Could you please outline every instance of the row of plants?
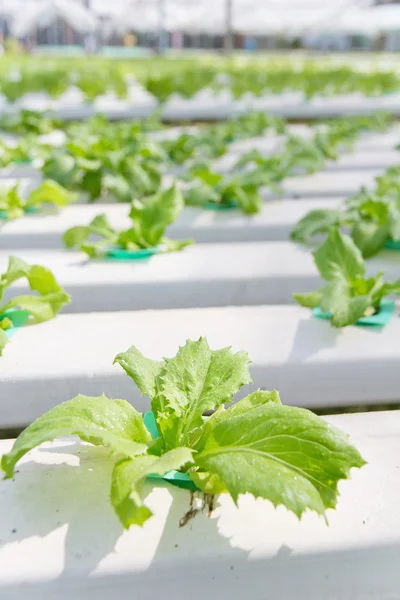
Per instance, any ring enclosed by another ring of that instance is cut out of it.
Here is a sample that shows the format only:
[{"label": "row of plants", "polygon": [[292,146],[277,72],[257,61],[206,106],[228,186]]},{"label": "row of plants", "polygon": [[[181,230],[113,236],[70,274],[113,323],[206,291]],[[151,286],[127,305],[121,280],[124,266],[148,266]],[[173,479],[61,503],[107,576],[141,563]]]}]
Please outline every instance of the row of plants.
[{"label": "row of plants", "polygon": [[[141,526],[153,515],[145,500],[144,481],[162,478],[175,485],[201,492],[211,501],[215,494],[228,493],[236,504],[242,494],[250,493],[257,498],[267,499],[275,506],[283,505],[299,518],[309,509],[326,518],[326,511],[337,507],[339,481],[347,479],[351,468],[360,468],[366,463],[345,434],[307,410],[283,405],[277,391],[258,390],[226,408],[243,386],[252,382],[249,357],[245,351],[233,353],[230,348],[212,350],[204,337],[181,346],[175,357],[157,361],[144,357],[134,345],[113,359],[150,400],[151,411],[143,416],[125,400],[80,395],[57,406],[28,426],[1,460],[1,467],[8,478],[14,477],[16,464],[32,449],[48,441],[69,435],[78,435],[82,441],[108,448],[114,460],[110,490],[110,500],[123,527]],[[168,240],[164,229],[177,218],[193,188],[160,190],[161,171],[152,188],[144,185],[138,166],[148,174],[148,164],[158,168],[168,154],[168,146],[153,146],[140,134],[132,140],[128,151],[116,143],[111,135],[88,141],[76,133],[67,143],[68,152],[55,152],[44,160],[47,170],[56,156],[63,156],[63,180],[47,180],[24,201],[16,188],[10,190],[2,206],[6,212],[13,203],[15,217],[41,205],[54,195],[60,207],[73,198],[60,183],[71,189],[81,189],[82,178],[86,178],[85,190],[102,192],[105,178],[123,174],[127,179],[129,190],[131,228],[116,232],[102,214],[86,226],[73,227],[63,236],[67,247],[78,247],[92,257],[112,256],[113,249],[129,252],[178,250],[191,242]],[[295,296],[297,301],[331,315],[334,326],[344,326],[373,311],[379,311],[385,294],[400,293],[400,282],[384,284],[381,274],[367,280],[362,255],[353,242],[336,228],[314,255],[316,265],[327,284],[317,292]],[[372,121],[351,122],[342,120],[316,130],[312,144],[291,136],[283,156],[268,158],[253,155],[243,159],[236,169],[243,169],[234,183],[211,171],[207,165],[192,164],[191,173],[218,196],[206,202],[237,202],[242,192],[258,194],[258,187],[266,181],[280,182],[281,175],[271,178],[271,172],[281,173],[286,159],[286,173],[293,174],[295,167],[311,172],[335,157],[340,145],[353,143],[359,132],[369,128]],[[12,332],[21,325],[44,321],[54,317],[70,298],[47,269],[38,265],[29,266],[18,258],[11,257],[7,272],[0,277],[0,300],[12,282],[25,277],[35,295],[13,297],[0,307],[0,355]],[[103,167],[98,154],[107,155],[107,171],[99,184],[97,174]],[[81,180],[68,179],[78,168],[84,173]],[[379,116],[374,124],[387,124]],[[251,162],[257,163],[252,172],[248,167]],[[214,411],[210,417],[204,417],[205,411]],[[66,156],[71,156],[75,162],[66,162]]]},{"label": "row of plants", "polygon": [[111,124],[101,117],[97,117],[84,124],[70,126],[65,144],[58,149],[32,135],[22,137],[19,143],[13,147],[3,142],[0,155],[0,165],[5,166],[32,162],[40,166],[45,177],[54,180],[69,190],[87,194],[91,202],[101,197],[113,197],[122,202],[129,202],[134,198],[141,198],[159,191],[162,183],[162,176],[168,166],[199,158],[208,158],[220,155],[226,151],[229,144],[236,140],[264,133],[267,129],[282,132],[286,126],[280,119],[259,113],[239,117],[223,124],[208,127],[195,134],[184,133],[174,140],[156,141],[147,135],[148,130],[153,130],[152,123],[143,124],[127,123]]},{"label": "row of plants", "polygon": [[[41,265],[30,265],[21,259],[11,256],[6,272],[0,275],[0,356],[2,355],[4,348],[9,341],[10,335],[14,333],[16,329],[24,325],[39,323],[47,321],[55,317],[62,308],[71,301],[70,297],[60,285],[50,270]],[[25,277],[31,290],[37,293],[33,295],[27,294],[15,296],[4,302],[3,298],[7,288],[17,281]]]},{"label": "row of plants", "polygon": [[324,286],[314,292],[294,294],[294,298],[303,306],[313,309],[314,316],[321,318],[329,318],[334,327],[343,327],[354,324],[383,326],[388,322],[394,311],[395,305],[393,301],[385,299],[386,296],[400,295],[400,281],[384,283],[382,271],[367,279],[365,259],[375,255],[385,248],[400,249],[400,166],[392,166],[381,176],[377,177],[374,189],[363,188],[346,201],[342,209],[334,210],[319,209],[311,211],[296,224],[291,233],[292,241],[307,244],[326,236],[325,240],[312,254],[321,277],[327,282]]},{"label": "row of plants", "polygon": [[312,242],[315,237],[327,234],[333,229],[339,228],[343,231],[349,231],[351,237],[366,259],[373,256],[386,247],[395,247],[400,244],[400,166],[394,166],[387,169],[383,175],[376,178],[376,183],[373,189],[362,188],[358,194],[350,197],[341,209],[335,210],[315,210],[311,211],[297,223],[292,231],[291,236],[294,241],[304,243]]},{"label": "row of plants", "polygon": [[0,70],[0,91],[10,102],[14,102],[25,94],[35,92],[44,92],[57,99],[72,86],[78,87],[89,101],[111,91],[121,98],[127,97],[129,80],[136,79],[163,104],[174,94],[189,98],[207,87],[217,92],[229,88],[234,96],[239,98],[250,92],[258,96],[268,93],[279,94],[288,90],[301,91],[307,99],[319,94],[327,96],[357,92],[368,96],[389,93],[400,88],[399,75],[394,71],[378,71],[364,72],[348,66],[333,66],[323,61],[305,61],[300,65],[293,65],[289,60],[218,60],[214,61],[158,58],[135,61],[121,61],[91,58],[75,58],[73,62],[64,59],[43,61],[41,67],[24,59],[16,59]]},{"label": "row of plants", "polygon": [[221,173],[211,170],[210,160],[226,153],[233,142],[263,134],[267,131],[281,134],[287,131],[285,122],[278,118],[261,113],[250,113],[223,123],[202,128],[195,132],[184,132],[176,138],[156,141],[147,133],[154,128],[153,121],[142,125],[129,123],[110,124],[102,117],[97,117],[84,124],[71,126],[67,133],[66,142],[58,149],[34,136],[24,136],[16,146],[3,145],[0,162],[4,166],[34,160],[40,165],[44,176],[71,191],[87,194],[90,202],[102,198],[114,198],[118,201],[127,202],[158,193],[163,188],[163,176],[177,164],[186,168],[177,176],[186,181],[182,188],[187,205],[213,208],[240,208],[246,215],[261,211],[262,201],[259,187],[267,187],[278,193],[285,178],[301,173],[312,173],[324,167],[327,160],[336,160],[339,150],[351,147],[362,132],[372,130],[384,130],[392,120],[387,114],[380,113],[367,117],[348,117],[315,126],[315,134],[311,140],[286,133],[286,143],[281,151],[269,156],[254,150],[242,156],[230,172]]},{"label": "row of plants", "polygon": [[[252,493],[254,497],[267,499],[275,506],[283,505],[299,518],[309,509],[326,518],[326,510],[337,508],[339,480],[348,479],[351,468],[361,468],[365,462],[346,434],[305,409],[282,405],[278,391],[256,390],[229,407],[224,407],[244,385],[252,382],[247,352],[232,353],[230,347],[212,351],[204,337],[194,342],[188,340],[175,357],[159,361],[145,358],[134,345],[114,359],[150,400],[151,411],[143,415],[124,400],[80,395],[55,407],[32,423],[19,435],[10,452],[1,457],[1,467],[8,478],[14,477],[17,462],[32,449],[48,441],[75,434],[83,441],[108,448],[115,462],[111,477],[110,501],[123,527],[141,526],[153,515],[145,499],[144,483],[163,479],[171,484],[202,493],[212,507],[214,495],[229,494],[236,504],[241,494]],[[15,296],[0,307],[0,355],[12,334],[20,327],[52,319],[70,299],[49,270],[39,265],[30,265],[12,256],[7,271],[0,278],[0,300],[6,288],[24,276],[36,295]],[[164,210],[169,201],[171,211],[175,211],[179,192],[172,190],[153,209]],[[156,236],[158,212],[147,215]],[[204,417],[204,411],[214,411],[210,417]],[[75,235],[88,233],[75,231]]]},{"label": "row of plants", "polygon": [[185,190],[185,200],[188,205],[208,207],[239,208],[246,214],[254,214],[259,212],[264,204],[260,191],[261,187],[268,188],[277,193],[282,193],[282,183],[289,177],[300,174],[310,174],[323,169],[329,160],[337,160],[339,151],[351,149],[362,132],[373,130],[381,131],[386,130],[392,119],[382,112],[369,117],[361,117],[341,118],[315,127],[315,133],[311,139],[289,134],[282,150],[271,155],[265,155],[257,150],[252,150],[240,157],[229,173],[223,174],[211,170],[208,163],[193,164],[189,171],[189,178],[191,182]]},{"label": "row of plants", "polygon": [[314,261],[322,278],[326,283],[318,290],[311,292],[293,295],[294,299],[302,306],[313,309],[314,317],[329,319],[333,326],[339,328],[355,324],[384,326],[390,320],[395,308],[394,302],[384,298],[387,296],[400,295],[400,280],[393,282],[384,282],[384,272],[379,272],[375,276],[367,277],[365,262],[359,249],[350,237],[333,228],[324,243],[313,252]]},{"label": "row of plants", "polygon": [[44,180],[38,187],[34,189],[27,195],[20,192],[20,182],[6,190],[0,192],[0,221],[13,220],[31,213],[36,213],[48,206],[52,208],[62,208],[77,200],[77,194],[72,193],[56,182],[51,180]]},{"label": "row of plants", "polygon": [[164,74],[161,69],[156,74],[152,73],[143,83],[148,90],[161,102],[167,101],[174,93],[184,97],[191,97],[206,87],[218,92],[226,88],[230,90],[235,98],[240,98],[249,93],[259,96],[266,94],[280,94],[286,91],[298,91],[303,93],[308,100],[314,96],[331,96],[356,92],[368,96],[375,96],[396,91],[400,86],[399,76],[394,72],[362,72],[347,66],[340,66],[334,67],[311,62],[300,66],[278,62],[276,64],[270,63],[266,66],[259,62],[254,64],[228,66],[218,73],[208,66],[193,73],[191,69],[171,75]]},{"label": "row of plants", "polygon": [[98,97],[110,92],[114,93],[120,98],[126,98],[128,94],[128,85],[126,77],[119,69],[112,68],[110,63],[107,68],[103,67],[95,70],[85,68],[82,63],[72,71],[58,67],[54,69],[46,69],[35,68],[25,69],[17,67],[10,74],[0,75],[0,91],[11,104],[27,94],[32,93],[45,92],[54,99],[61,97],[67,90],[73,86],[79,89],[87,101],[93,101]]},{"label": "row of plants", "polygon": [[[308,410],[282,405],[278,391],[257,390],[226,409],[226,405],[244,385],[252,382],[247,352],[232,353],[230,347],[212,351],[204,337],[181,346],[175,357],[157,361],[144,357],[134,345],[114,358],[151,402],[151,412],[142,415],[126,400],[80,395],[55,407],[36,420],[19,435],[10,452],[1,457],[1,466],[7,478],[13,478],[18,461],[32,449],[48,441],[75,434],[83,441],[108,448],[114,461],[111,479],[110,500],[123,527],[141,526],[153,515],[145,499],[144,482],[163,479],[177,486],[202,492],[212,508],[214,495],[229,493],[236,505],[241,494],[251,493],[254,497],[268,499],[275,507],[282,505],[299,518],[309,509],[327,519],[326,511],[337,506],[339,481],[348,478],[351,468],[360,468],[366,463],[345,434]],[[215,412],[208,418],[202,415],[211,410]]]}]

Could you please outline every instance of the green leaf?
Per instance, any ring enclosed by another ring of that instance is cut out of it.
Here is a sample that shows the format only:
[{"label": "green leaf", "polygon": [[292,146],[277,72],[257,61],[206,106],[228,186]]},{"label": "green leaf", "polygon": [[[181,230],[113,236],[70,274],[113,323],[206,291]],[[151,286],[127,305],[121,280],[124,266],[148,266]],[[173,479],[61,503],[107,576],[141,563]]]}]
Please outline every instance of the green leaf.
[{"label": "green leaf", "polygon": [[321,311],[331,313],[331,323],[336,327],[344,327],[355,323],[362,317],[367,309],[372,306],[372,299],[370,295],[359,295],[352,297],[349,283],[341,279],[339,279],[328,284],[324,289],[324,294],[321,303]]},{"label": "green leaf", "polygon": [[312,210],[295,225],[291,232],[291,239],[296,242],[305,243],[309,242],[316,235],[329,232],[334,227],[338,226],[341,222],[340,211],[319,209],[321,210]]},{"label": "green leaf", "polygon": [[90,230],[88,226],[74,226],[66,231],[63,235],[63,239],[64,243],[67,248],[79,247],[87,240],[90,235]]},{"label": "green leaf", "polygon": [[81,191],[86,191],[89,195],[89,201],[92,202],[96,200],[101,197],[102,193],[102,189],[103,177],[102,170],[97,171],[85,171],[80,181],[79,186]]},{"label": "green leaf", "polygon": [[321,275],[325,280],[330,281],[340,278],[351,281],[358,277],[364,277],[365,273],[365,264],[361,252],[350,237],[340,233],[337,229],[333,229],[325,241],[313,254],[316,265]]},{"label": "green leaf", "polygon": [[162,238],[161,243],[165,247],[165,251],[167,252],[171,252],[180,251],[184,248],[195,243],[194,240],[189,239],[183,240],[173,240],[169,238]]},{"label": "green leaf", "polygon": [[213,188],[220,182],[222,181],[223,177],[221,174],[213,171],[209,168],[205,166],[199,166],[192,169],[192,174],[201,180],[205,184]]},{"label": "green leaf", "polygon": [[131,202],[133,194],[132,193],[131,187],[126,179],[120,174],[115,175],[107,174],[103,180],[103,188],[106,193],[114,196],[120,202]]},{"label": "green leaf", "polygon": [[137,236],[138,240],[143,240],[141,247],[149,246],[153,247],[159,244],[168,225],[172,224],[177,218],[184,208],[184,200],[182,194],[175,185],[167,190],[160,192],[141,201],[135,200],[132,204],[130,216],[133,222],[133,229],[137,231]]},{"label": "green leaf", "polygon": [[355,244],[361,251],[364,258],[372,257],[384,248],[385,244],[389,237],[388,227],[380,224],[375,221],[359,220],[352,229],[351,236]]},{"label": "green leaf", "polygon": [[245,187],[234,186],[233,188],[229,188],[229,196],[232,196],[232,199],[237,201],[240,207],[244,214],[256,214],[260,212],[263,205],[263,200],[258,190],[258,187],[249,185]]},{"label": "green leaf", "polygon": [[388,221],[389,237],[393,240],[398,241],[400,238],[400,207],[398,201],[394,205],[392,202],[389,206],[388,215]]},{"label": "green leaf", "polygon": [[226,487],[236,503],[240,494],[250,493],[269,500],[276,506],[282,504],[300,518],[307,508],[323,515],[326,509],[335,507],[338,493],[337,486],[339,480],[347,478],[351,467],[360,467],[365,464],[358,452],[349,442],[346,435],[309,411],[270,402],[246,413],[224,419],[216,425],[206,443],[203,451],[196,456],[196,463],[205,471],[216,475]]},{"label": "green leaf", "polygon": [[27,206],[40,206],[46,203],[61,207],[65,206],[71,202],[77,199],[77,195],[71,193],[55,181],[49,180],[45,180],[39,187],[31,192],[27,201]]},{"label": "green leaf", "polygon": [[189,474],[190,478],[195,484],[198,488],[206,494],[212,495],[224,493],[228,491],[225,485],[219,478],[216,474],[212,474],[208,472],[194,471],[190,471]]},{"label": "green leaf", "polygon": [[201,427],[191,431],[187,437],[188,445],[196,449],[196,451],[201,451],[203,448],[214,427],[220,422],[225,419],[240,415],[246,413],[263,404],[271,403],[281,404],[279,393],[275,390],[271,391],[265,390],[257,390],[231,406],[227,409],[222,405],[210,416],[205,419]]},{"label": "green leaf", "polygon": [[25,261],[14,256],[10,256],[7,271],[0,276],[0,301],[4,294],[5,289],[11,285],[14,282],[25,276],[29,273],[30,267]]},{"label": "green leaf", "polygon": [[117,234],[110,224],[105,214],[99,214],[89,224],[88,226],[76,226],[69,229],[64,233],[63,240],[67,248],[80,247],[88,240],[91,235],[94,235],[104,239],[111,243],[116,242]]},{"label": "green leaf", "polygon": [[13,298],[4,305],[0,307],[0,315],[11,308],[19,308],[23,310],[27,310],[33,318],[31,321],[38,323],[48,320],[56,316],[63,306],[71,301],[70,297],[58,283],[51,271],[40,265],[29,265],[22,260],[12,256],[9,259],[8,271],[0,276],[0,300],[2,299],[5,289],[14,282],[25,276],[31,289],[39,293],[39,296],[25,295],[18,296]]},{"label": "green leaf", "polygon": [[51,271],[42,265],[29,265],[24,261],[18,258],[11,256],[9,260],[8,268],[5,274],[1,275],[0,280],[0,301],[6,288],[14,282],[26,276],[31,289],[42,295],[49,294],[55,292],[63,291]]},{"label": "green leaf", "polygon": [[249,163],[262,164],[267,157],[262,154],[259,150],[253,149],[243,154],[235,164],[233,169],[240,169],[249,164]]},{"label": "green leaf", "polygon": [[4,330],[0,327],[0,356],[1,358],[4,348],[9,341],[9,339]]},{"label": "green leaf", "polygon": [[324,293],[324,288],[319,289],[313,292],[305,293],[294,293],[293,298],[302,306],[309,308],[314,308],[320,306]]},{"label": "green leaf", "polygon": [[181,447],[167,452],[160,457],[156,457],[151,455],[141,456],[131,459],[124,459],[116,463],[113,472],[111,490],[111,501],[122,524],[126,529],[131,525],[141,525],[152,516],[151,510],[143,504],[142,489],[147,475],[156,474],[162,476],[173,469],[178,470],[186,464],[193,462],[192,449]]},{"label": "green leaf", "polygon": [[124,174],[131,187],[131,198],[135,196],[140,199],[144,195],[151,193],[153,190],[152,178],[145,168],[134,158],[133,158],[125,163]]},{"label": "green leaf", "polygon": [[1,310],[3,312],[12,308],[17,308],[28,311],[32,317],[29,323],[38,323],[47,321],[55,317],[64,305],[70,303],[71,299],[70,295],[63,291],[59,291],[38,296],[21,295],[13,298],[3,306]]},{"label": "green leaf", "polygon": [[58,438],[77,434],[81,440],[97,445],[108,447],[114,455],[121,457],[132,457],[145,452],[151,437],[144,425],[141,415],[126,400],[112,400],[103,395],[99,397],[90,397],[78,394],[74,399],[60,404],[37,419],[22,432],[15,442],[10,452],[2,457],[1,466],[7,477],[12,477],[15,465],[27,452],[45,442]]},{"label": "green leaf", "polygon": [[7,218],[9,220],[17,219],[25,215],[26,202],[21,196],[19,192],[19,182],[17,184],[8,189],[2,190],[0,192],[0,210],[6,212]]},{"label": "green leaf", "polygon": [[133,380],[140,391],[151,399],[157,394],[157,379],[164,365],[164,361],[157,361],[144,357],[138,349],[133,345],[125,352],[119,353],[114,359],[113,364],[118,363]]},{"label": "green leaf", "polygon": [[213,351],[209,348],[206,338],[201,338],[195,342],[188,340],[184,346],[180,348],[176,356],[171,359],[165,359],[165,366],[160,375],[160,391],[167,410],[170,423],[175,421],[176,426],[174,446],[183,444],[186,436],[190,430],[202,424],[202,415],[204,411],[214,409],[226,402],[230,401],[243,385],[250,382],[251,378],[248,366],[250,361],[246,352],[240,352],[233,354],[230,348]]},{"label": "green leaf", "polygon": [[371,293],[373,300],[373,306],[379,307],[381,301],[384,296],[389,295],[400,295],[400,280],[394,282],[382,284],[381,286],[377,286],[377,289],[373,290]]},{"label": "green leaf", "polygon": [[214,188],[203,183],[193,185],[184,191],[185,203],[190,206],[203,206],[210,202],[221,203],[221,194],[214,190]]},{"label": "green leaf", "polygon": [[76,172],[76,162],[74,158],[68,154],[58,154],[56,153],[44,163],[42,170],[44,176],[59,183],[70,190],[75,180]]}]

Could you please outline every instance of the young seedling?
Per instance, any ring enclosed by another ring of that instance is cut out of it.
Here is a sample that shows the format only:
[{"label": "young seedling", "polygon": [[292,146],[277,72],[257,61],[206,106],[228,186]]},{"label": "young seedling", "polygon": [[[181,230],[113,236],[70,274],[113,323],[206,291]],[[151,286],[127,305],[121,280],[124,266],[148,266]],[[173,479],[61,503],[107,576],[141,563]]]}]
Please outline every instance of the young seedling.
[{"label": "young seedling", "polygon": [[7,271],[0,276],[0,303],[3,298],[5,290],[13,283],[19,279],[26,278],[32,291],[37,292],[38,295],[20,295],[9,300],[0,306],[0,357],[8,339],[6,331],[14,326],[12,318],[14,311],[19,310],[28,313],[28,323],[40,323],[54,318],[65,304],[70,303],[70,297],[57,282],[51,271],[40,265],[29,265],[19,258],[10,256]]},{"label": "young seedling", "polygon": [[[105,214],[97,215],[88,226],[75,226],[66,231],[63,237],[64,242],[67,248],[78,247],[91,258],[104,256],[110,248],[117,248],[130,251],[154,248],[158,248],[163,252],[177,251],[192,243],[192,240],[172,240],[164,236],[166,228],[175,221],[184,208],[184,201],[181,193],[175,186],[167,190],[146,198],[141,201],[136,200],[132,203],[129,215],[132,221],[132,225],[129,229],[122,231],[116,231],[110,224]],[[90,241],[91,235],[101,239]]]},{"label": "young seedling", "polygon": [[[226,410],[224,404],[231,401],[242,386],[252,381],[248,366],[250,361],[246,352],[232,353],[230,347],[212,351],[204,337],[196,341],[188,340],[175,357],[158,361],[145,358],[134,345],[114,358],[133,380],[141,392],[150,398],[156,426],[156,438],[147,430],[142,415],[124,400],[112,400],[104,396],[96,397],[78,396],[57,406],[39,418],[21,433],[10,452],[2,457],[1,466],[8,478],[13,477],[16,463],[33,448],[45,442],[76,433],[83,441],[108,448],[115,461],[111,484],[111,502],[123,526],[143,525],[153,514],[145,502],[143,485],[148,475],[163,475],[172,470],[187,474],[189,479],[207,495],[229,493],[236,504],[240,495],[248,493],[269,500],[274,506],[283,505],[299,518],[308,509],[325,516],[325,511],[336,507],[339,481],[348,478],[351,467],[362,467],[365,463],[357,450],[349,443],[348,436],[308,410],[282,405],[277,391],[256,390]],[[211,417],[205,419],[202,414],[209,410],[215,410]]]},{"label": "young seedling", "polygon": [[390,167],[385,174],[377,178],[375,189],[371,191],[363,187],[358,194],[348,199],[342,210],[331,210],[321,209],[311,211],[296,224],[291,233],[292,240],[297,242],[308,243],[317,235],[329,233],[333,228],[350,228],[350,234],[353,240],[366,259],[373,256],[383,249],[388,241],[400,241],[400,202],[399,198],[400,186],[400,167]]},{"label": "young seedling", "polygon": [[254,214],[260,212],[263,202],[262,197],[257,188],[262,184],[264,177],[258,174],[252,180],[252,171],[238,176],[225,176],[213,171],[206,165],[195,165],[191,172],[195,177],[194,182],[184,190],[185,201],[186,205],[203,207],[212,206],[224,208],[229,207],[240,209],[245,214]]},{"label": "young seedling", "polygon": [[357,117],[351,117],[346,120],[340,119],[332,122],[323,129],[317,127],[312,139],[309,139],[294,135],[289,135],[282,150],[271,155],[264,155],[259,151],[254,149],[243,155],[234,166],[235,170],[254,164],[256,169],[252,174],[261,173],[270,178],[264,184],[274,189],[286,178],[294,175],[306,173],[310,174],[324,168],[327,160],[337,160],[339,147],[347,146],[356,139],[359,133],[366,129],[383,127],[387,119],[379,115],[374,115],[363,120]]},{"label": "young seedling", "polygon": [[25,198],[19,193],[19,183],[8,190],[0,192],[0,219],[11,220],[19,218],[30,212],[35,212],[41,209],[44,205],[48,205],[52,207],[64,207],[77,199],[77,195],[70,192],[54,181],[50,180],[45,180]]},{"label": "young seedling", "polygon": [[221,156],[226,153],[230,144],[235,141],[263,134],[268,129],[281,133],[285,131],[286,127],[285,122],[278,117],[272,116],[265,113],[259,113],[255,112],[240,116],[227,121],[206,127],[201,128],[195,132],[186,132],[175,139],[164,141],[162,145],[171,160],[176,163],[182,164],[192,159],[199,160],[203,160]]},{"label": "young seedling", "polygon": [[310,308],[320,308],[322,312],[329,314],[332,325],[339,328],[354,324],[361,318],[365,316],[370,316],[379,312],[382,300],[386,295],[395,294],[400,295],[400,280],[392,283],[384,283],[382,273],[378,273],[375,277],[366,278],[366,267],[361,252],[350,237],[340,233],[338,229],[333,229],[325,241],[313,254],[315,263],[322,277],[327,283],[317,291],[308,293],[293,294],[294,299],[298,301],[301,305]]},{"label": "young seedling", "polygon": [[140,198],[156,192],[160,189],[161,179],[161,162],[166,160],[166,154],[157,143],[145,139],[143,135],[138,132],[134,135],[126,137],[126,128],[120,127],[112,131],[107,127],[101,127],[95,133],[88,133],[86,128],[81,129],[80,135],[76,134],[67,141],[64,148],[54,153],[45,160],[42,170],[45,176],[55,180],[69,189],[87,193],[91,202],[101,197],[113,196],[120,202],[131,202],[134,197]]}]

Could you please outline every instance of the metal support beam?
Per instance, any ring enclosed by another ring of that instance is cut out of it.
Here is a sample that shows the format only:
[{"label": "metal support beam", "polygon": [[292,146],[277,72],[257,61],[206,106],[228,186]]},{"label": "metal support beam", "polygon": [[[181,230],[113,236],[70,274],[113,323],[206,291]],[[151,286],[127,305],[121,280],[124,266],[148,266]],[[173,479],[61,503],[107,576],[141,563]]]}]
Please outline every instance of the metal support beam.
[{"label": "metal support beam", "polygon": [[166,0],[158,0],[159,21],[158,42],[158,51],[160,54],[165,51],[168,47],[168,33],[166,30]]},{"label": "metal support beam", "polygon": [[226,18],[224,47],[226,53],[231,53],[233,49],[233,0],[226,0],[226,4],[225,13]]}]

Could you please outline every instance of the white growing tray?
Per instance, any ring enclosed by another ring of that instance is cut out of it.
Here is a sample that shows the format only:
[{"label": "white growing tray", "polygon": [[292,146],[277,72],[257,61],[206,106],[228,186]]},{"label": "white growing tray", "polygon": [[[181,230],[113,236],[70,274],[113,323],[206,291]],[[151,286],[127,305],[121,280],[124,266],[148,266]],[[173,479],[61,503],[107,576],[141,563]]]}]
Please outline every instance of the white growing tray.
[{"label": "white growing tray", "polygon": [[[362,186],[371,187],[375,186],[375,178],[383,174],[386,168],[369,169],[361,168],[337,171],[333,172],[329,168],[310,175],[300,175],[287,178],[282,185],[282,192],[278,194],[267,188],[261,188],[261,192],[265,200],[284,198],[290,199],[295,198],[311,198],[347,196],[358,192]],[[42,177],[39,171],[35,172],[30,173],[26,172],[23,176],[27,185],[38,186]],[[16,178],[12,170],[6,170],[1,178],[0,172],[0,183],[2,187],[8,187],[14,183]],[[176,178],[170,173],[165,176],[165,185],[171,185]]]},{"label": "white growing tray", "polygon": [[[143,261],[90,260],[82,252],[25,250],[14,253],[31,264],[41,264],[51,269],[60,283],[72,295],[72,303],[65,308],[66,312],[177,308],[241,305],[276,304],[292,302],[292,292],[312,291],[323,285],[309,249],[287,242],[255,242],[228,244],[204,244],[187,247],[183,251],[157,255]],[[387,281],[398,279],[399,261],[398,251],[386,250],[368,262],[368,269],[371,276],[382,270]],[[18,280],[6,292],[4,298],[27,292],[28,288],[24,280]],[[0,272],[5,272],[8,260],[8,252],[0,252]]]},{"label": "white growing tray", "polygon": [[56,404],[74,397],[79,393],[96,396],[104,393],[110,397],[127,399],[141,410],[148,410],[149,403],[119,365],[112,365],[114,357],[134,344],[146,356],[156,359],[173,356],[186,340],[206,336],[213,349],[232,346],[234,351],[247,350],[252,361],[251,370],[254,382],[242,395],[257,388],[278,389],[285,403],[309,407],[329,407],[399,402],[400,320],[397,313],[384,329],[354,326],[338,331],[326,321],[313,318],[310,310],[296,306],[247,306],[203,309],[97,313],[59,316],[54,320],[38,325],[21,328],[6,347],[1,358],[0,379],[0,422],[4,428],[25,425]]},{"label": "white growing tray", "polygon": [[141,118],[149,117],[158,107],[158,101],[140,86],[137,84],[129,88],[127,99],[120,99],[110,92],[90,102],[85,101],[84,94],[78,89],[74,87],[69,88],[63,96],[54,100],[48,94],[43,92],[26,94],[15,103],[7,103],[3,96],[0,101],[0,113],[4,115],[18,111],[23,108],[38,111],[51,111],[57,118],[66,120],[75,119],[86,119],[95,114],[104,114],[110,119]]},{"label": "white growing tray", "polygon": [[[366,169],[336,171],[334,172],[328,169],[314,174],[291,177],[285,180],[282,185],[283,191],[282,196],[288,199],[293,198],[304,198],[348,196],[358,192],[361,187],[374,188],[376,177],[382,175],[386,169]],[[263,194],[264,199],[268,200],[277,196],[270,190],[264,189]]]},{"label": "white growing tray", "polygon": [[[166,484],[155,486],[145,483],[147,502],[155,514],[142,528],[134,526],[123,532],[109,501],[109,486],[112,463],[103,449],[68,441],[47,444],[22,459],[14,480],[0,481],[0,538],[0,596],[6,600],[54,598],[61,600],[98,600],[164,597],[175,600],[214,598],[241,600],[247,596],[260,600],[271,598],[278,600],[355,600],[396,598],[400,585],[399,563],[400,555],[399,486],[400,412],[385,412],[328,416],[327,421],[347,431],[368,464],[351,472],[351,480],[339,483],[340,494],[337,511],[328,510],[329,526],[313,513],[307,513],[300,521],[281,506],[276,511],[268,501],[256,500],[250,495],[240,496],[238,508],[225,494],[219,497],[210,519],[200,513],[184,528],[177,525],[189,507],[189,492]],[[0,441],[0,454],[11,449],[12,440]]]},{"label": "white growing tray", "polygon": [[[194,239],[197,243],[228,242],[270,241],[287,240],[291,230],[295,224],[311,210],[318,209],[338,209],[343,203],[343,198],[331,199],[322,198],[309,200],[305,199],[300,202],[296,200],[278,200],[265,203],[260,214],[248,216],[238,210],[230,211],[205,210],[187,207],[179,218],[167,231],[167,235],[176,239]],[[118,203],[110,204],[71,205],[57,214],[46,213],[33,214],[21,219],[0,224],[0,250],[19,250],[23,248],[63,248],[62,235],[68,228],[79,225],[87,225],[97,215],[105,213],[113,226],[117,229],[129,228],[132,222],[128,217],[130,205]]]},{"label": "white growing tray", "polygon": [[267,94],[263,97],[245,96],[235,101],[228,89],[220,93],[204,89],[197,96],[187,99],[175,95],[168,100],[163,110],[163,120],[168,121],[176,121],[217,120],[229,118],[236,114],[262,110],[291,119],[304,119],[302,120],[356,115],[363,114],[367,115],[375,111],[386,111],[395,115],[400,115],[399,100],[400,94],[396,94],[377,97],[367,97],[360,94],[350,94],[341,96],[325,97],[316,97],[310,100],[303,99],[298,93],[284,93],[280,95]]}]

